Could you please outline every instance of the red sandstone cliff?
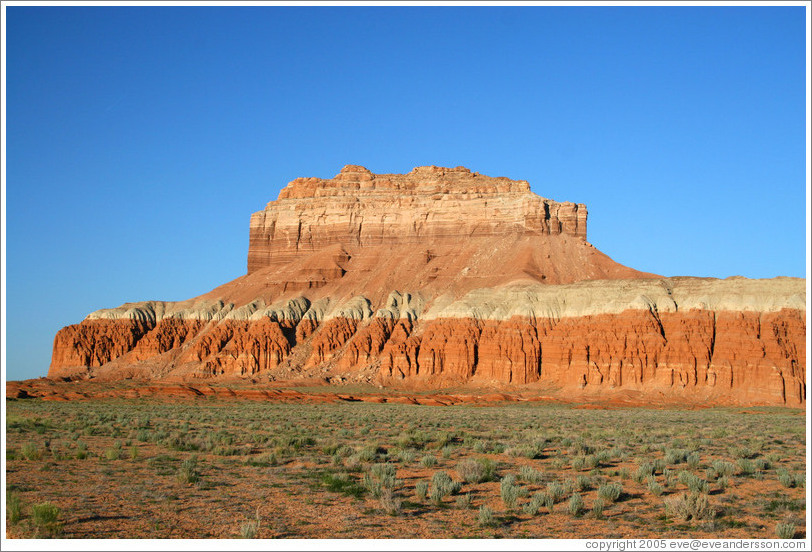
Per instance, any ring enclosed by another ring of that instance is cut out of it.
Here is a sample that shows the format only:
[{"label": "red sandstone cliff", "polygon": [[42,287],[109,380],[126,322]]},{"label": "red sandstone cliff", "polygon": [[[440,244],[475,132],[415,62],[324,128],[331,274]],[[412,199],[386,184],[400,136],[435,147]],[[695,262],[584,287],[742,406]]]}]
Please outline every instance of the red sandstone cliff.
[{"label": "red sandstone cliff", "polygon": [[788,278],[770,280],[665,278],[639,272],[616,263],[586,242],[586,208],[581,204],[559,203],[534,195],[526,182],[486,177],[461,168],[420,167],[405,175],[376,175],[361,167],[347,166],[333,179],[295,179],[263,210],[251,216],[248,274],[197,298],[178,303],[145,302],[99,311],[57,333],[49,378],[140,379],[178,381],[250,378],[256,381],[316,377],[328,380],[371,381],[387,386],[434,387],[463,384],[534,385],[569,395],[627,390],[649,395],[731,403],[800,405],[805,403],[805,280]]}]

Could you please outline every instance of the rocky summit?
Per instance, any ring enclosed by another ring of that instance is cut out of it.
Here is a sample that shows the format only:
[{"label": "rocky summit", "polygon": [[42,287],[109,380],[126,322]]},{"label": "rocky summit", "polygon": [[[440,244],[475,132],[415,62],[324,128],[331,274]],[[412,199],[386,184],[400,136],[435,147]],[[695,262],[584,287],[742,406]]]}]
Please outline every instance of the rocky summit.
[{"label": "rocky summit", "polygon": [[256,383],[317,379],[326,383],[366,382],[406,389],[435,389],[457,387],[534,389],[561,398],[629,393],[643,400],[667,399],[718,404],[805,405],[806,342],[805,280],[795,278],[751,279],[667,278],[621,266],[587,242],[587,210],[583,204],[551,201],[532,193],[528,182],[480,175],[465,168],[419,167],[406,174],[377,174],[351,164],[332,179],[298,178],[287,185],[276,200],[251,216],[247,274],[198,297],[180,302],[148,301],[92,312],[81,323],[64,328],[56,334],[49,379],[112,381],[128,379],[170,383],[245,381]]}]

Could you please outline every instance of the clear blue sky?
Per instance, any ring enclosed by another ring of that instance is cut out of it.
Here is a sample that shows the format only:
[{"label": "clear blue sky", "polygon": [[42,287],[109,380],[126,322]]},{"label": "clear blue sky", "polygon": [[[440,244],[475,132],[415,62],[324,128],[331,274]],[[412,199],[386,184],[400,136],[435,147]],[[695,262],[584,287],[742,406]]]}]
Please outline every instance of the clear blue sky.
[{"label": "clear blue sky", "polygon": [[141,299],[182,300],[202,293],[245,273],[249,218],[297,176],[333,177],[344,164],[362,164],[374,172],[406,172],[419,165],[464,166],[484,174],[529,180],[535,193],[559,201],[584,202],[589,208],[588,240],[619,263],[665,275],[773,277],[780,275],[806,277],[805,24],[803,7],[460,7],[8,7],[7,12],[7,229],[7,380],[40,377],[47,373],[54,333],[95,310]]}]

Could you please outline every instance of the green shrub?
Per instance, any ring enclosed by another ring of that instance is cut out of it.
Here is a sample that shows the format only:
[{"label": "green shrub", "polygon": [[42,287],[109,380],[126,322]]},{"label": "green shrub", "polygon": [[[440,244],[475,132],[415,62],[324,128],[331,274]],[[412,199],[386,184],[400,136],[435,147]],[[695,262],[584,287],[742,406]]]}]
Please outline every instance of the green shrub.
[{"label": "green shrub", "polygon": [[571,479],[568,479],[562,483],[564,495],[567,495],[573,493],[576,489],[576,484],[575,480]]},{"label": "green shrub", "polygon": [[[278,459],[275,454],[275,453],[271,452],[256,456],[249,456],[245,461],[245,465],[256,467],[267,467],[277,465]],[[340,457],[338,463],[341,464]]]},{"label": "green shrub", "polygon": [[571,454],[588,455],[594,453],[594,448],[586,443],[583,439],[579,437],[577,441],[572,445],[571,450]]},{"label": "green shrub", "polygon": [[423,449],[431,440],[431,436],[423,431],[418,431],[412,430],[398,437],[395,442],[398,447],[402,448]]},{"label": "green shrub", "polygon": [[491,526],[495,524],[493,512],[488,506],[482,505],[479,510],[478,515],[478,521],[480,525],[487,526]]},{"label": "green shrub", "polygon": [[783,468],[778,470],[777,474],[778,476],[778,481],[784,486],[788,488],[792,488],[795,484],[795,478],[785,469]]},{"label": "green shrub", "polygon": [[549,484],[548,483],[546,491],[551,498],[554,503],[558,502],[563,498],[565,494],[565,490],[563,486],[560,482],[553,482]]},{"label": "green shrub", "polygon": [[32,521],[36,529],[37,535],[43,537],[51,537],[61,533],[61,527],[58,521],[60,513],[60,509],[54,505],[47,502],[33,505],[31,509],[31,515]]},{"label": "green shrub", "polygon": [[653,465],[654,473],[658,472],[662,472],[666,467],[666,463],[664,459],[658,459],[660,458],[653,460]]},{"label": "green shrub", "polygon": [[458,496],[457,495],[456,503],[457,507],[461,509],[467,509],[471,508],[472,504],[472,498],[469,492]]},{"label": "green shrub", "polygon": [[790,539],[794,538],[796,530],[796,525],[792,522],[782,522],[777,524],[776,529],[776,534],[779,539]]},{"label": "green shrub", "polygon": [[[87,446],[83,443],[80,443],[80,445],[76,452],[75,457],[76,459],[81,460],[86,459],[88,456]],[[84,447],[80,446],[84,445]]]},{"label": "green shrub", "polygon": [[334,454],[343,458],[349,457],[353,455],[355,451],[351,446],[347,445],[341,445],[335,452]]},{"label": "green shrub", "polygon": [[681,449],[669,449],[665,451],[665,455],[664,460],[666,464],[678,464],[687,461],[689,454],[688,450]]},{"label": "green shrub", "polygon": [[618,482],[613,482],[611,483],[607,483],[600,486],[597,493],[599,497],[609,502],[616,502],[622,494],[623,490],[622,484]]},{"label": "green shrub", "polygon": [[753,461],[754,466],[757,471],[763,471],[771,469],[771,464],[769,460],[765,458],[758,458]]},{"label": "green shrub", "polygon": [[7,500],[6,505],[7,515],[9,522],[13,525],[17,524],[22,519],[22,502],[18,494],[7,490],[6,495]]},{"label": "green shrub", "polygon": [[429,468],[435,466],[438,462],[436,456],[428,454],[421,458],[420,462],[423,467]]},{"label": "green shrub", "polygon": [[115,460],[119,459],[120,453],[120,449],[116,448],[108,448],[106,449],[105,450],[105,457],[109,460]]},{"label": "green shrub", "polygon": [[375,478],[370,472],[364,474],[363,479],[363,486],[374,498],[379,498],[384,487],[379,479]]},{"label": "green shrub", "polygon": [[568,511],[571,515],[576,516],[580,513],[584,506],[584,502],[580,494],[576,492],[571,496],[567,506]]},{"label": "green shrub", "polygon": [[686,461],[689,467],[695,469],[699,467],[701,459],[699,453],[693,452],[687,456]]},{"label": "green shrub", "polygon": [[700,478],[694,474],[686,471],[681,471],[678,475],[679,481],[689,489],[692,493],[697,493],[708,494],[709,490],[708,482]]},{"label": "green shrub", "polygon": [[385,487],[392,487],[395,485],[397,468],[393,464],[387,463],[379,463],[374,465],[370,469],[370,473],[376,478],[383,482]]},{"label": "green shrub", "polygon": [[364,495],[365,489],[347,474],[332,474],[328,473],[321,476],[321,481],[326,487],[328,491],[358,498]]},{"label": "green shrub", "polygon": [[602,518],[605,505],[605,500],[599,497],[593,502],[592,513],[593,516],[598,519]]},{"label": "green shrub", "polygon": [[716,476],[728,475],[733,475],[736,470],[736,466],[732,463],[717,459],[712,462],[711,467]]},{"label": "green shrub", "polygon": [[641,484],[650,476],[654,475],[655,471],[655,467],[653,463],[646,462],[639,465],[633,476],[634,481]]},{"label": "green shrub", "polygon": [[673,472],[667,468],[663,472],[663,486],[668,488],[673,487],[674,483],[675,483],[674,479]]},{"label": "green shrub", "polygon": [[530,483],[539,483],[543,482],[544,478],[544,473],[531,467],[531,466],[524,465],[519,468],[518,477],[519,479]]},{"label": "green shrub", "polygon": [[193,455],[183,461],[177,473],[177,477],[178,481],[184,484],[192,484],[197,483],[200,479],[200,473],[197,467],[197,457]]},{"label": "green shrub", "polygon": [[402,511],[402,504],[396,493],[390,487],[386,487],[381,491],[379,501],[384,512],[390,515],[399,515]]},{"label": "green shrub", "polygon": [[495,466],[494,462],[488,459],[466,459],[459,462],[455,468],[464,481],[472,483],[478,483],[488,481],[494,478],[495,474]]},{"label": "green shrub", "polygon": [[592,480],[589,476],[580,475],[575,478],[575,488],[579,491],[589,491],[592,487]]},{"label": "green shrub", "polygon": [[425,481],[418,481],[415,486],[415,494],[418,499],[422,501],[427,498],[428,492],[429,483]]},{"label": "green shrub", "polygon": [[654,476],[650,476],[647,481],[647,489],[655,496],[660,496],[664,493],[663,487],[659,484]]},{"label": "green shrub", "polygon": [[598,467],[609,464],[612,458],[612,453],[608,450],[601,450],[596,453],[592,456],[593,460],[591,460],[587,463],[594,463],[594,467]]},{"label": "green shrub", "polygon": [[543,501],[545,508],[552,514],[556,500],[554,495],[548,491],[541,493],[541,497]]},{"label": "green shrub", "polygon": [[733,454],[736,458],[740,458],[749,459],[753,458],[758,454],[747,447],[741,447],[733,450]]},{"label": "green shrub", "polygon": [[752,475],[756,470],[756,469],[752,461],[746,458],[741,458],[737,460],[737,464],[739,469],[739,473],[743,475]]},{"label": "green shrub", "polygon": [[22,445],[21,449],[21,453],[25,459],[30,460],[38,460],[42,458],[45,452],[41,450],[40,451],[37,445],[31,442],[27,442]]},{"label": "green shrub", "polygon": [[387,449],[380,447],[376,445],[369,445],[362,448],[358,453],[358,457],[360,461],[365,462],[374,462],[378,460],[380,456],[387,454]]},{"label": "green shrub", "polygon": [[409,449],[406,449],[399,451],[398,456],[399,461],[404,464],[408,464],[413,462],[416,458],[416,454],[414,450]]},{"label": "green shrub", "polygon": [[339,449],[341,445],[335,441],[331,441],[331,442],[324,444],[321,448],[322,453],[327,456],[333,456]]},{"label": "green shrub", "polygon": [[460,490],[461,486],[460,482],[453,481],[449,475],[444,471],[438,471],[433,475],[430,490],[430,497],[432,501],[438,504],[441,502],[444,497],[455,494]]},{"label": "green shrub", "polygon": [[709,504],[708,495],[699,493],[693,492],[689,494],[683,493],[679,496],[666,499],[665,504],[667,514],[683,521],[695,520],[694,521],[711,519],[715,516],[716,512]]},{"label": "green shrub", "polygon": [[523,511],[528,515],[532,516],[537,514],[545,502],[545,493],[536,493],[530,501],[523,506]]},{"label": "green shrub", "polygon": [[543,457],[543,451],[547,444],[545,440],[539,440],[529,444],[524,444],[509,448],[504,452],[507,454],[514,457],[523,457],[529,459],[538,459]]},{"label": "green shrub", "polygon": [[368,473],[364,474],[363,483],[364,487],[376,498],[380,498],[384,489],[391,489],[403,483],[396,479],[396,469],[394,465],[387,463],[380,463],[372,466]]},{"label": "green shrub", "polygon": [[512,475],[508,475],[500,481],[500,495],[504,503],[509,510],[515,508],[519,493],[519,489],[515,485],[515,479]]}]

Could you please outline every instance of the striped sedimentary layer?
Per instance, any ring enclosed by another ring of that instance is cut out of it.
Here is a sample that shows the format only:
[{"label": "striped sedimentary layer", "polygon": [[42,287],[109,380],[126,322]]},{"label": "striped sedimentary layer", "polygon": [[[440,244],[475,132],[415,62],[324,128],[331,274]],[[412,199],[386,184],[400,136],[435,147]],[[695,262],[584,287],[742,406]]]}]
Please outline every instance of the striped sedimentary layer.
[{"label": "striped sedimentary layer", "polygon": [[644,279],[594,280],[558,285],[523,282],[427,297],[420,291],[394,291],[385,296],[356,294],[340,300],[314,289],[311,293],[264,296],[246,302],[204,298],[177,303],[143,302],[94,312],[81,323],[61,329],[55,339],[50,377],[140,378],[192,380],[249,376],[257,381],[319,376],[331,381],[374,381],[384,385],[425,388],[464,384],[545,386],[565,394],[625,391],[745,404],[805,404],[805,280],[788,278],[766,280],[677,278]]},{"label": "striped sedimentary layer", "polygon": [[481,175],[465,168],[419,167],[406,174],[375,174],[361,166],[347,165],[333,179],[297,178],[281,191],[279,198],[251,216],[248,261],[248,274],[269,267],[285,266],[304,255],[333,246],[340,247],[324,264],[312,267],[316,282],[343,275],[344,265],[360,248],[420,245],[429,248],[427,255],[432,256],[431,248],[478,238],[567,235],[583,243],[586,239],[587,211],[585,205],[568,202],[558,202],[532,194],[528,182]]}]

